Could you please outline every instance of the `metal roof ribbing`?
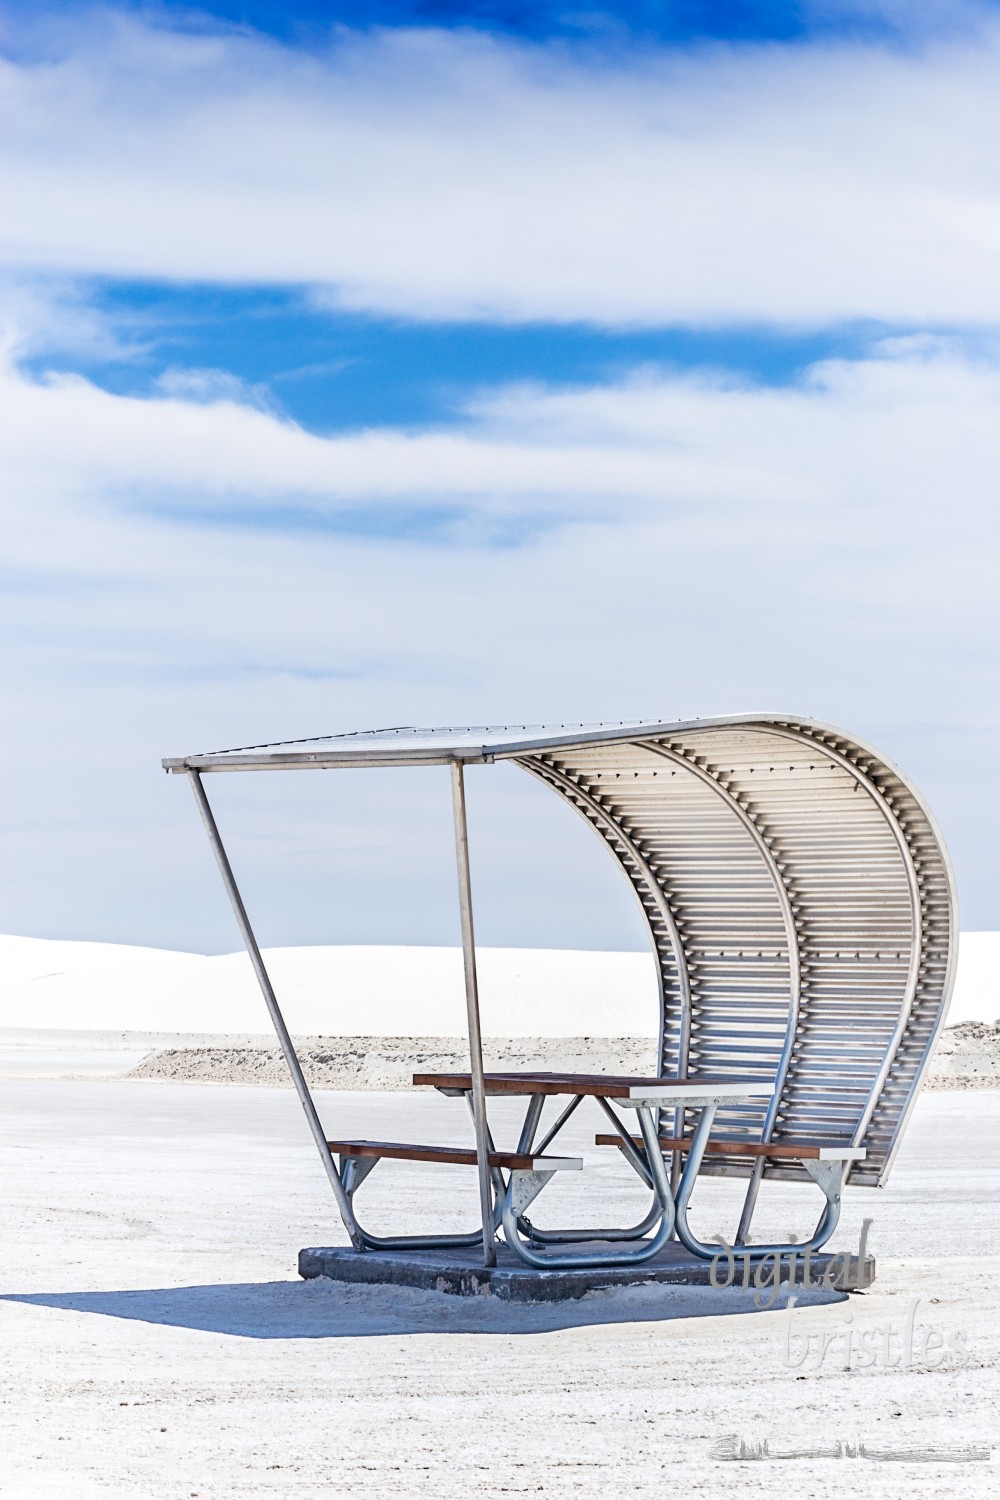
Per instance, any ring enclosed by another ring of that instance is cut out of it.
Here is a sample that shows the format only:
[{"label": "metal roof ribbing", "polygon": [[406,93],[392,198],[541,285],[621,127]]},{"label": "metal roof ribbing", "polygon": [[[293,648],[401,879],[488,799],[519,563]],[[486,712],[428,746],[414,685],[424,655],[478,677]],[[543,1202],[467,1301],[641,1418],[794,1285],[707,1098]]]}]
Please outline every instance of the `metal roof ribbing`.
[{"label": "metal roof ribbing", "polygon": [[170,772],[330,767],[340,765],[443,764],[454,760],[477,761],[573,745],[592,745],[710,726],[785,721],[788,715],[746,714],[693,720],[630,720],[597,723],[447,727],[404,726],[337,734],[165,758],[161,765]]}]

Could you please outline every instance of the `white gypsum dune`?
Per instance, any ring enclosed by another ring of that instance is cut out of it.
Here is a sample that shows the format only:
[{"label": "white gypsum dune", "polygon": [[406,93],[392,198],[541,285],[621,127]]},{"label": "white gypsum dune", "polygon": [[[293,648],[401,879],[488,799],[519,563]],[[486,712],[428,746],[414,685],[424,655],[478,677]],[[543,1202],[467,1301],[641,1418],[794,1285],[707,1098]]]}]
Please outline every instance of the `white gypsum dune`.
[{"label": "white gypsum dune", "polygon": [[[267,1032],[271,1026],[247,957],[243,952],[212,957],[107,944],[1,937],[0,972],[4,977],[0,1027],[219,1034]],[[298,1034],[391,1036],[400,1035],[462,1036],[466,1026],[462,957],[458,947],[318,946],[265,950],[265,959],[290,1029]],[[657,995],[653,963],[649,954],[485,948],[478,950],[482,1021],[485,1033],[510,1036],[656,1035]]]},{"label": "white gypsum dune", "polygon": [[[240,952],[215,957],[123,945],[4,936],[0,938],[0,1027],[39,1030],[168,1032],[213,1034],[269,1032],[269,1022],[246,955]],[[461,955],[459,948],[385,946],[316,946],[265,950],[265,958],[291,1031],[304,1035],[461,1036],[466,1028]],[[656,980],[651,956],[646,953],[498,948],[478,950],[483,1033],[498,1036],[650,1036],[657,1031]],[[1000,1019],[1000,933],[962,934],[958,978],[948,1022]]]}]

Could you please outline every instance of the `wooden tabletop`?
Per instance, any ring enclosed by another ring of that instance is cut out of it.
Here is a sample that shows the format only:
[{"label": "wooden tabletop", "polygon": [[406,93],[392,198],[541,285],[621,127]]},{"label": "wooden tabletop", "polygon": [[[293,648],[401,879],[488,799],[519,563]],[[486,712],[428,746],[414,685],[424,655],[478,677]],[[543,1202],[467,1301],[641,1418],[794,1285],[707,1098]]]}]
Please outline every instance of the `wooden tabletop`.
[{"label": "wooden tabletop", "polygon": [[[618,1076],[544,1072],[486,1073],[484,1079],[487,1093],[498,1095],[558,1094],[603,1097],[611,1099],[649,1099],[682,1100],[686,1097],[770,1097],[774,1090],[773,1082],[749,1077],[730,1077],[711,1075],[679,1078]],[[442,1074],[416,1073],[412,1076],[414,1086],[431,1086],[447,1092],[469,1092],[472,1088],[471,1074],[455,1073]]]}]

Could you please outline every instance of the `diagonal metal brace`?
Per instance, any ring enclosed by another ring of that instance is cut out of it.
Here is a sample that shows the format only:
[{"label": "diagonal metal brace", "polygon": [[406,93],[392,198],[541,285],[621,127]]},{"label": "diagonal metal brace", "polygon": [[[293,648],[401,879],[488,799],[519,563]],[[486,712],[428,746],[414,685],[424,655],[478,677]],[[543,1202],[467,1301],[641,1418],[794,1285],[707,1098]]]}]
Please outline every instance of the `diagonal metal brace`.
[{"label": "diagonal metal brace", "polygon": [[620,1139],[620,1147],[626,1159],[647,1186],[655,1191],[652,1170],[643,1155],[636,1149],[631,1136],[623,1126],[617,1115],[603,1097],[597,1096],[596,1101],[608,1117]]},{"label": "diagonal metal brace", "polygon": [[346,1193],[350,1199],[357,1189],[378,1163],[381,1158],[375,1157],[346,1157],[341,1156],[339,1160],[340,1166],[340,1175]]},{"label": "diagonal metal brace", "polygon": [[541,1191],[554,1174],[552,1171],[524,1170],[511,1171],[508,1192],[510,1208],[515,1218],[520,1216]]},{"label": "diagonal metal brace", "polygon": [[800,1164],[821,1189],[830,1204],[839,1207],[840,1203],[846,1168],[845,1163],[839,1160],[827,1160],[803,1159]]}]

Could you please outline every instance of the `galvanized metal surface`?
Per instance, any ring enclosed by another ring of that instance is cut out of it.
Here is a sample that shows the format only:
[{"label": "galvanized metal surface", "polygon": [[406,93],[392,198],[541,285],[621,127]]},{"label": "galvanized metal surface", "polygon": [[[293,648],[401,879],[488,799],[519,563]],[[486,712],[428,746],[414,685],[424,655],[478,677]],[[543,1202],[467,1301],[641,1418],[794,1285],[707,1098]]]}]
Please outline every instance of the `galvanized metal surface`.
[{"label": "galvanized metal surface", "polygon": [[[719,1129],[760,1139],[802,1139],[865,1147],[867,1156],[850,1168],[850,1182],[874,1186],[884,1181],[950,998],[957,945],[957,907],[951,870],[940,836],[921,798],[892,765],[842,732],[803,720],[743,719],[694,725],[632,740],[542,749],[517,761],[552,787],[592,823],[632,884],[644,912],[660,972],[663,998],[662,1069],[664,1075],[732,1070],[772,1078],[780,1085],[770,1108],[751,1103],[720,1111]],[[701,1171],[754,1178],[762,1169],[714,1157]],[[764,1165],[763,1176],[805,1179],[804,1167]]]},{"label": "galvanized metal surface", "polygon": [[463,769],[461,763],[455,762],[451,766],[452,778],[453,814],[467,1012],[472,1084],[472,1111],[476,1137],[484,1261],[485,1266],[495,1265],[495,1236],[493,1228],[493,1187],[488,1155],[492,1148],[486,1110],[474,926]]},{"label": "galvanized metal surface", "polygon": [[[655,1198],[655,1215],[643,1222],[651,1226],[660,1221],[648,1239],[634,1231],[618,1236],[618,1243],[606,1242],[586,1250],[562,1250],[558,1244],[571,1242],[570,1235],[522,1235],[522,1215],[552,1174],[512,1172],[501,1214],[505,1243],[525,1264],[537,1270],[575,1270],[641,1264],[654,1258],[672,1238],[675,1219],[674,1201],[664,1162],[657,1145],[655,1110],[643,1100],[636,1107]],[[588,1243],[598,1239],[598,1232],[585,1232]],[[571,1240],[584,1239],[584,1233],[575,1233]]]},{"label": "galvanized metal surface", "polygon": [[237,885],[212,811],[198,773],[190,772],[189,779],[202,820],[260,988],[311,1132],[343,1220],[355,1250],[364,1249],[364,1238],[355,1218],[351,1202],[351,1192],[347,1191],[327,1146],[325,1132],[286,1025]]}]

